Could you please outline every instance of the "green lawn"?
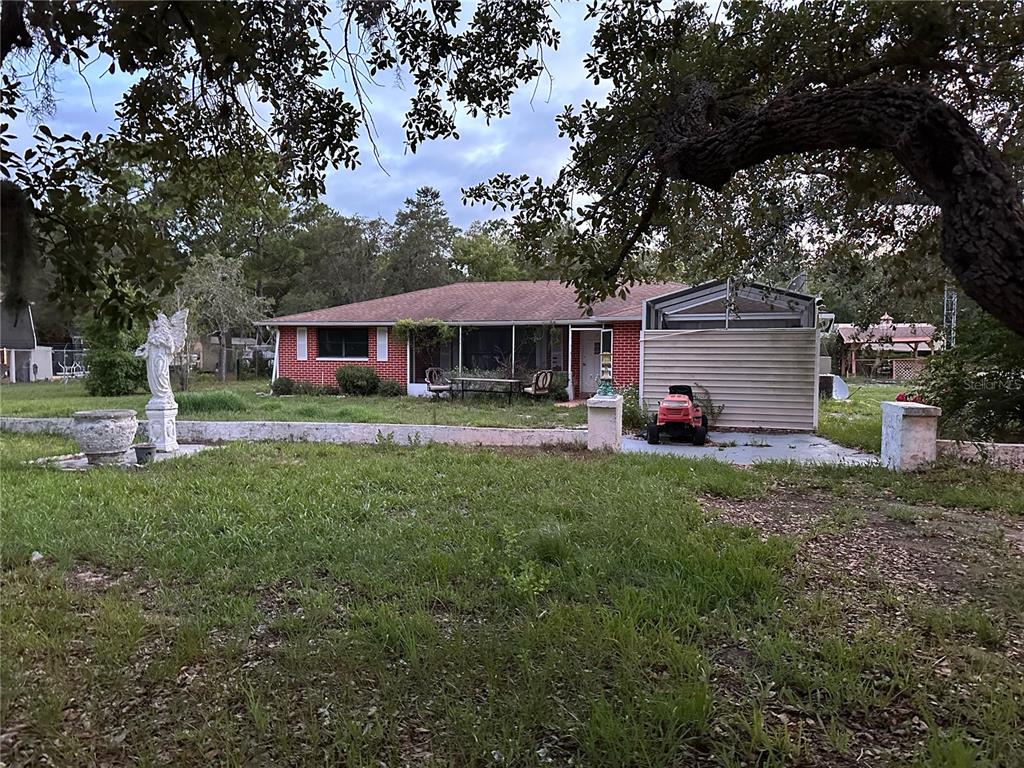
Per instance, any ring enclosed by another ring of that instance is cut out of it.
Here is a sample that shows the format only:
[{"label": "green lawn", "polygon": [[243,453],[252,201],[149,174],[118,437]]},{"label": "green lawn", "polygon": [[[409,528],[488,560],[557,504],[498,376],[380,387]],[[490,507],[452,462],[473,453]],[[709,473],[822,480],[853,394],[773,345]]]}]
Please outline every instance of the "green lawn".
[{"label": "green lawn", "polygon": [[[177,394],[180,419],[217,420],[291,421],[423,424],[508,427],[568,427],[585,425],[587,410],[583,407],[566,408],[548,400],[534,402],[525,398],[515,398],[510,406],[503,397],[478,397],[453,401],[411,397],[268,396],[269,383],[250,381],[222,383],[203,381],[192,391]],[[120,397],[89,397],[81,381],[5,385],[0,388],[0,414],[7,416],[70,416],[74,411],[99,408],[134,408],[142,417],[148,396],[143,394]]]},{"label": "green lawn", "polygon": [[850,383],[851,398],[843,401],[835,400],[822,400],[820,405],[818,433],[839,444],[876,453],[881,453],[881,402],[894,399],[898,393],[905,390],[906,386],[896,385],[862,384]]},{"label": "green lawn", "polygon": [[4,435],[0,437],[3,496],[1,710],[5,765],[438,765],[483,766],[851,765],[1014,766],[1024,751],[1024,575],[1020,555],[1024,478],[963,468],[903,477],[857,468],[807,469],[782,464],[745,470],[709,461],[571,452],[468,450],[446,447],[233,444],[133,473],[113,468],[68,474],[23,461],[72,449],[62,438]]}]

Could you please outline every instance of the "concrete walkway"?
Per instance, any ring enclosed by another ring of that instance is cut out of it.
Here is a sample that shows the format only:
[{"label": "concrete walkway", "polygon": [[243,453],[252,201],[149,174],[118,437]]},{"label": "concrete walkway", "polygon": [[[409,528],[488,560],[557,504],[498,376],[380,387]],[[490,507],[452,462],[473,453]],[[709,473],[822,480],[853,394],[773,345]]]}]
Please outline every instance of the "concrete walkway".
[{"label": "concrete walkway", "polygon": [[878,456],[838,445],[820,436],[806,433],[776,433],[718,432],[712,434],[706,446],[696,446],[683,442],[662,441],[660,445],[650,445],[644,440],[634,437],[623,437],[623,451],[628,452],[678,456],[685,458],[708,458],[737,465],[750,465],[765,461],[794,461],[800,463],[811,463],[861,465],[878,465]]}]

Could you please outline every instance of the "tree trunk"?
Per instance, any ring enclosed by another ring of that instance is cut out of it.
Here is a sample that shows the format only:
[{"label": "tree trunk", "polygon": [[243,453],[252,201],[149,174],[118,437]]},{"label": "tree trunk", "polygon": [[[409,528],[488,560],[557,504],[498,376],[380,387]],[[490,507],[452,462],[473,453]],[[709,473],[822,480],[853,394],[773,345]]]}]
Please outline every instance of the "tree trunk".
[{"label": "tree trunk", "polygon": [[665,129],[677,136],[664,141],[658,164],[670,178],[691,181],[718,190],[738,172],[783,155],[842,149],[883,149],[891,153],[942,212],[942,259],[970,296],[984,309],[1019,334],[1024,336],[1024,213],[1019,188],[1002,159],[990,149],[963,116],[929,91],[888,83],[875,83],[783,96],[725,126],[704,128],[698,134],[681,120]]},{"label": "tree trunk", "polygon": [[219,380],[224,383],[227,379],[228,344],[230,339],[230,333],[222,330],[220,334],[219,367]]}]

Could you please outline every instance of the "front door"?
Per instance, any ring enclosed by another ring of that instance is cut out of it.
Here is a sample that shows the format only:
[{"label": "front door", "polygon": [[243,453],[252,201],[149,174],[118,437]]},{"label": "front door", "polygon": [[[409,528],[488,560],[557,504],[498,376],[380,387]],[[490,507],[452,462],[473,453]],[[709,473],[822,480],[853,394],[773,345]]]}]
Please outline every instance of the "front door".
[{"label": "front door", "polygon": [[585,331],[580,333],[580,376],[579,389],[581,395],[591,395],[595,393],[599,385],[601,366],[601,331],[598,329],[593,331]]}]

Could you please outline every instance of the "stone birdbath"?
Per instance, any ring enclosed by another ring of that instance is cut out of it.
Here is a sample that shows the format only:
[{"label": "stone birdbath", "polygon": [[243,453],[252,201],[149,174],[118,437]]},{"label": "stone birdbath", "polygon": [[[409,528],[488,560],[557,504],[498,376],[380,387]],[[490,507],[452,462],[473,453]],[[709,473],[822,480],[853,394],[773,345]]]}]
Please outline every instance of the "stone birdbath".
[{"label": "stone birdbath", "polygon": [[125,453],[133,443],[138,427],[138,419],[135,411],[128,409],[104,409],[75,412],[72,417],[72,435],[90,464],[95,465],[123,463]]}]

